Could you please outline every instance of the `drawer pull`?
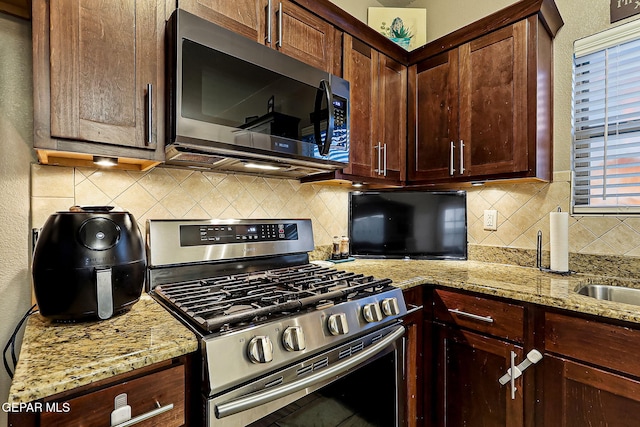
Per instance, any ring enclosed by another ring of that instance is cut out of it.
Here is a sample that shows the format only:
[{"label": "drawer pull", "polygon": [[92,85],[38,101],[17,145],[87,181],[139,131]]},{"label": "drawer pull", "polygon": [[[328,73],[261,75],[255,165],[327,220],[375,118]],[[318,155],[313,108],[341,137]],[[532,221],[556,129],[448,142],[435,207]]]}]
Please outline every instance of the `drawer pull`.
[{"label": "drawer pull", "polygon": [[131,419],[127,421],[116,425],[115,427],[126,427],[131,426],[154,417],[169,411],[169,410],[173,409],[174,405],[170,404],[162,406],[156,401],[157,408],[144,414],[138,416]]},{"label": "drawer pull", "polygon": [[458,310],[459,309],[448,309],[449,312],[457,315],[470,318],[476,320],[488,323],[493,323],[494,319],[489,316],[482,316]]}]

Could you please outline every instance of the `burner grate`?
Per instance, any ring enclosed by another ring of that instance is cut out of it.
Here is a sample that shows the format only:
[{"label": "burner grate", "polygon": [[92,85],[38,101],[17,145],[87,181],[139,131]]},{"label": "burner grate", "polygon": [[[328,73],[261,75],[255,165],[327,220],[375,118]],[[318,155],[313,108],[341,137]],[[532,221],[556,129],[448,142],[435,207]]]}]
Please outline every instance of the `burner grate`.
[{"label": "burner grate", "polygon": [[340,271],[311,264],[299,266],[230,275],[193,281],[162,285],[155,288],[155,293],[169,304],[192,319],[206,331],[210,332],[238,324],[266,318],[277,314],[297,312],[304,308],[327,302],[336,303],[360,296],[377,293],[390,285],[391,279],[377,280],[370,276]]}]

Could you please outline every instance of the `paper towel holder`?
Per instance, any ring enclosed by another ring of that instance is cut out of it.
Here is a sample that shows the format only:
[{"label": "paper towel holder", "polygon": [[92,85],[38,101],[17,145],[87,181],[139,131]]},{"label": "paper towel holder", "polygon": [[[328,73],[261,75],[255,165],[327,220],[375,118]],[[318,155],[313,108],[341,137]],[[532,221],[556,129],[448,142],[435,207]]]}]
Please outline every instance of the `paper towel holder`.
[{"label": "paper towel holder", "polygon": [[[571,270],[565,271],[559,271],[553,270],[549,267],[543,267],[542,262],[542,230],[538,230],[537,237],[536,260],[536,266],[540,271],[553,273],[566,276],[567,275],[575,274],[576,272]],[[562,211],[559,207],[557,211]]]}]

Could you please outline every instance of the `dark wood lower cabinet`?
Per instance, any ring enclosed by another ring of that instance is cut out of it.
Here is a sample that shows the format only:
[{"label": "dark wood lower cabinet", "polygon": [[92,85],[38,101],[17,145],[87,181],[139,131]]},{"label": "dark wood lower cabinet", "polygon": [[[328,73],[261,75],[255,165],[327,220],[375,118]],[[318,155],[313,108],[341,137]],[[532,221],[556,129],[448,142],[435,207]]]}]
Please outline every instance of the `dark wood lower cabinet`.
[{"label": "dark wood lower cabinet", "polygon": [[[33,403],[33,408],[43,408],[39,410],[8,413],[8,427],[52,427],[56,426],[75,427],[110,426],[111,413],[114,409],[116,396],[126,394],[128,404],[131,408],[131,417],[140,419],[135,425],[141,427],[177,427],[193,425],[191,415],[194,409],[190,393],[189,380],[191,373],[191,356],[183,356],[177,359],[161,362],[85,386],[58,394]],[[150,416],[146,419],[141,419],[143,415]]]},{"label": "dark wood lower cabinet", "polygon": [[425,335],[424,330],[423,287],[415,287],[403,292],[407,307],[410,312],[403,320],[406,328],[405,343],[405,387],[406,404],[404,405],[406,425],[408,427],[420,427],[424,425],[423,401],[424,401],[423,393],[425,381],[425,377],[423,371],[423,339]]},{"label": "dark wood lower cabinet", "polygon": [[611,321],[590,316],[577,316],[555,312],[546,312],[545,317],[545,341],[544,374],[541,400],[544,408],[544,426],[557,426],[570,427],[585,426],[628,427],[640,425],[640,365],[638,357],[640,353],[640,330],[637,325]]},{"label": "dark wood lower cabinet", "polygon": [[629,377],[609,372],[555,356],[547,355],[545,359],[544,414],[544,426],[578,427],[589,426],[624,427],[635,427],[640,425],[640,382]]},{"label": "dark wood lower cabinet", "polygon": [[434,400],[436,404],[434,410],[434,425],[445,427],[465,426],[470,427],[514,427],[523,425],[523,397],[522,377],[515,381],[516,387],[515,399],[512,398],[509,384],[501,386],[497,380],[510,368],[512,350],[516,355],[516,360],[522,360],[523,354],[522,347],[508,342],[453,327],[435,324],[436,341],[434,351],[436,355]]}]

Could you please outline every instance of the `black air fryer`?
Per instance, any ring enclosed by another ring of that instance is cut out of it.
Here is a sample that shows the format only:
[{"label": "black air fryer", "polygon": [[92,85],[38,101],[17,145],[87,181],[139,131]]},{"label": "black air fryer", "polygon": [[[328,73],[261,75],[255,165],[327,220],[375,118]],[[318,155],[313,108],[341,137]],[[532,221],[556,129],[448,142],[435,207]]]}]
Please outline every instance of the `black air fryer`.
[{"label": "black air fryer", "polygon": [[41,315],[55,320],[68,321],[99,319],[108,319],[114,314],[128,310],[140,297],[144,283],[146,263],[143,239],[133,216],[127,212],[111,212],[112,207],[85,207],[66,212],[58,212],[50,216],[41,231],[35,248],[32,269],[35,295]]}]

